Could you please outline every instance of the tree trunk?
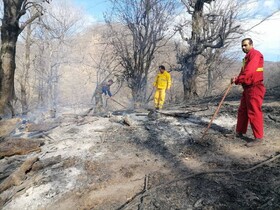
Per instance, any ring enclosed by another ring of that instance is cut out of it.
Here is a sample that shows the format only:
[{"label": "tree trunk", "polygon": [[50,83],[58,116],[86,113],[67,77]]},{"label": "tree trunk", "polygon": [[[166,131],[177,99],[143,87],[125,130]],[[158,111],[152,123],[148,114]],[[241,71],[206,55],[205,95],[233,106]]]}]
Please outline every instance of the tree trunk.
[{"label": "tree trunk", "polygon": [[[132,95],[134,103],[135,106],[138,107],[144,103],[146,102],[147,92],[147,77],[148,71],[139,70],[134,72],[133,82],[132,82],[130,87],[132,92]],[[138,73],[141,74],[141,76],[137,75]],[[143,73],[139,73],[140,72],[144,72],[144,75]]]},{"label": "tree trunk", "polygon": [[143,101],[143,98],[142,89],[144,89],[138,86],[135,86],[131,88],[133,100],[134,102],[134,106],[135,108],[139,108],[141,105]]},{"label": "tree trunk", "polygon": [[213,71],[211,67],[209,67],[207,71],[208,71],[208,75],[206,76],[208,76],[207,81],[207,88],[205,92],[205,96],[210,96],[212,92],[213,88],[213,82],[214,84],[213,77]]},{"label": "tree trunk", "polygon": [[11,100],[15,98],[14,85],[14,77],[16,65],[15,63],[16,45],[19,33],[20,33],[21,29],[19,28],[19,24],[17,19],[18,17],[17,15],[20,10],[21,1],[17,1],[11,6],[8,7],[9,2],[4,0],[4,15],[2,20],[1,33],[1,39],[0,64],[0,115],[7,114],[5,109],[10,104]]},{"label": "tree trunk", "polygon": [[189,46],[189,51],[185,57],[184,60],[183,76],[184,96],[184,100],[186,101],[187,100],[198,96],[197,91],[196,79],[199,72],[198,63],[198,56],[203,52],[202,47],[203,47],[201,42],[203,26],[203,11],[204,1],[202,0],[197,0],[195,4],[194,11],[192,15],[192,30],[191,37],[188,42]]},{"label": "tree trunk", "polygon": [[1,40],[0,63],[0,115],[6,114],[5,107],[11,107],[11,100],[15,98],[14,83],[14,77],[16,65],[15,63],[16,45],[18,37],[21,31],[19,24],[20,11],[23,0],[15,1],[11,2],[11,1],[4,0],[4,13],[2,21],[1,32]]},{"label": "tree trunk", "polygon": [[184,97],[184,101],[194,98],[198,96],[197,91],[196,78],[197,80],[197,68],[195,64],[196,57],[195,59],[194,57],[190,59],[189,58],[183,70],[183,83]]},{"label": "tree trunk", "polygon": [[[29,2],[25,0],[3,0],[4,11],[2,20],[1,31],[1,40],[0,63],[0,115],[7,114],[5,108],[8,107],[10,108],[13,114],[12,100],[15,99],[14,82],[14,76],[16,67],[15,60],[16,50],[16,46],[17,40],[19,35],[25,27],[38,17],[42,15],[41,7],[37,6],[41,3],[38,4],[34,2]],[[19,22],[20,18],[25,15],[27,11],[32,7],[36,7],[36,13],[22,22],[20,28]]]},{"label": "tree trunk", "polygon": [[196,81],[196,77],[192,76],[189,77],[188,76],[185,82],[184,89],[184,101],[198,97],[197,90]]},{"label": "tree trunk", "polygon": [[20,100],[22,109],[22,115],[26,115],[28,113],[28,109],[27,96],[26,88],[21,82],[20,86],[21,90],[20,89],[21,96]]},{"label": "tree trunk", "polygon": [[20,85],[21,91],[20,89],[21,94],[20,103],[21,101],[22,113],[24,115],[26,115],[28,111],[28,82],[30,67],[30,62],[31,36],[31,24],[29,24],[26,28],[26,36],[25,49],[25,53],[24,70],[22,76],[20,79]]}]

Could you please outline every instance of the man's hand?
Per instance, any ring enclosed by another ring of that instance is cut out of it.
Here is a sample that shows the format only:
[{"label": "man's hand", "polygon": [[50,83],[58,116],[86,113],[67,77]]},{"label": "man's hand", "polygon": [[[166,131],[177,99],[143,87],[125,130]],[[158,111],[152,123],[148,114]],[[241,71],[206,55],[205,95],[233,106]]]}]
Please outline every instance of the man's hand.
[{"label": "man's hand", "polygon": [[235,82],[237,78],[236,77],[232,77],[234,78],[231,78],[231,84],[235,83]]}]

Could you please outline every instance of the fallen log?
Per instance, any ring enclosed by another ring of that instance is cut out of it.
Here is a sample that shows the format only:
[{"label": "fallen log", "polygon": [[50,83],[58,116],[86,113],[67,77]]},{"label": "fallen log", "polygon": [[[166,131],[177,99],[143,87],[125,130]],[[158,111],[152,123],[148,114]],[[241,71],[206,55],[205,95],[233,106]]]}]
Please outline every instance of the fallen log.
[{"label": "fallen log", "polygon": [[43,145],[43,142],[39,140],[33,140],[22,138],[6,138],[5,141],[0,143],[0,158],[5,157],[7,157],[15,155],[25,155],[32,152],[39,152],[41,151],[40,146]]},{"label": "fallen log", "polygon": [[123,119],[124,124],[129,126],[133,126],[134,125],[134,121],[133,123],[132,119],[127,116],[126,115]]},{"label": "fallen log", "polygon": [[8,137],[13,131],[14,133],[14,131],[20,123],[21,120],[18,118],[12,118],[14,119],[2,120],[0,122],[0,138],[3,137],[1,138]]},{"label": "fallen log", "polygon": [[42,123],[38,124],[32,123],[28,123],[26,126],[26,131],[29,132],[34,132],[39,131],[43,132],[51,130],[57,127],[58,125],[59,127],[59,123]]},{"label": "fallen log", "polygon": [[42,160],[40,160],[34,163],[34,165],[32,167],[32,171],[38,171],[44,168],[46,168],[50,166],[54,165],[61,162],[62,160],[61,155],[60,155],[53,157]]},{"label": "fallen log", "polygon": [[209,109],[207,108],[203,109],[195,110],[161,110],[156,112],[159,113],[163,115],[176,117],[180,117],[187,118],[191,116],[192,116],[193,113],[201,111],[205,111]]},{"label": "fallen log", "polygon": [[38,156],[27,159],[24,163],[23,161],[23,163],[20,167],[0,184],[0,193],[1,193],[6,190],[13,186],[17,186],[21,184],[26,178],[26,176],[27,172],[31,170],[32,166],[38,159]]},{"label": "fallen log", "polygon": [[9,176],[24,162],[25,158],[26,157],[20,156],[15,156],[7,158],[1,160],[0,169],[0,183]]},{"label": "fallen log", "polygon": [[139,116],[148,116],[148,113],[137,113],[134,115]]}]

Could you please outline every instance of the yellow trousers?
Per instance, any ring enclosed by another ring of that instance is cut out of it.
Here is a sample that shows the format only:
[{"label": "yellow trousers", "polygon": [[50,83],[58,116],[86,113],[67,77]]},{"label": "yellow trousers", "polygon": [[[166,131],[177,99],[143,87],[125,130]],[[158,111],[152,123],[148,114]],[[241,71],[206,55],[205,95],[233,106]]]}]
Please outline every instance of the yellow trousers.
[{"label": "yellow trousers", "polygon": [[164,103],[166,93],[165,95],[165,89],[156,89],[155,95],[154,96],[154,100],[155,108],[159,108],[160,109],[162,108]]}]

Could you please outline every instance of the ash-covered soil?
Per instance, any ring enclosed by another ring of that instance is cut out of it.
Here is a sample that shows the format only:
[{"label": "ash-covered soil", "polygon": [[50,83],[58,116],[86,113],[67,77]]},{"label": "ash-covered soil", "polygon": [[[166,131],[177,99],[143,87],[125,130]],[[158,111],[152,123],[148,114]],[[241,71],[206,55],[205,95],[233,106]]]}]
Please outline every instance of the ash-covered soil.
[{"label": "ash-covered soil", "polygon": [[[175,209],[280,209],[280,102],[274,99],[265,101],[263,109],[265,120],[265,142],[258,146],[249,148],[244,145],[253,136],[250,127],[246,139],[236,138],[234,132],[239,101],[229,99],[224,104],[204,138],[201,138],[211,118],[217,107],[218,102],[204,103],[193,105],[172,107],[159,113],[151,113],[145,110],[138,110],[131,112],[120,111],[104,117],[69,113],[64,113],[56,119],[49,119],[43,123],[55,125],[47,131],[33,133],[21,124],[17,125],[16,130],[9,136],[27,138],[45,142],[39,146],[41,150],[22,155],[14,155],[0,159],[1,181],[0,185],[2,210],[35,209],[96,209],[100,210],[119,209]],[[12,175],[16,179],[15,172],[26,160],[36,156],[38,158],[17,182],[12,182],[11,186],[3,188],[3,183],[7,185],[7,181]],[[5,137],[0,144],[6,142]]]}]

